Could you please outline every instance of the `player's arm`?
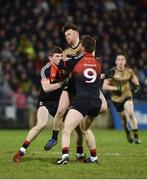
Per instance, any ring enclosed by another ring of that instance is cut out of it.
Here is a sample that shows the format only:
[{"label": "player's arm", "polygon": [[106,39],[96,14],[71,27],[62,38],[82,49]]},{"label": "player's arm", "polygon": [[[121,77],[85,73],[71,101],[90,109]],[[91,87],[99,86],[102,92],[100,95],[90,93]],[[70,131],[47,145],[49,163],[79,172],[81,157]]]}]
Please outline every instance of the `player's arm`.
[{"label": "player's arm", "polygon": [[42,69],[40,74],[41,76],[41,85],[44,92],[50,92],[58,89],[65,86],[66,80],[60,82],[54,83],[51,82],[50,77],[50,68],[45,68],[47,69],[43,68]]},{"label": "player's arm", "polygon": [[[108,79],[113,77],[115,73],[115,68],[114,67],[108,70],[104,71],[104,68],[103,63],[101,59],[96,57],[96,58],[101,65],[102,69],[102,72],[100,76],[101,81],[103,79]],[[94,53],[95,53],[95,52],[94,51]]]},{"label": "player's arm", "polygon": [[108,70],[105,72],[101,74],[100,79],[108,79],[113,77],[115,73],[115,71],[113,67],[112,69]]},{"label": "player's arm", "polygon": [[73,56],[72,58],[68,58],[61,60],[58,66],[61,70],[62,69],[66,70],[71,71],[79,60],[85,55],[83,54],[78,55],[80,56]]},{"label": "player's arm", "polygon": [[139,81],[136,75],[134,74],[131,79],[132,83],[136,86],[139,86]]},{"label": "player's arm", "polygon": [[135,95],[139,94],[140,90],[139,80],[138,79],[136,75],[134,73],[131,79],[131,81],[134,85],[133,95],[134,94]]},{"label": "player's arm", "polygon": [[41,81],[41,85],[44,92],[50,92],[58,89],[62,87],[63,82],[60,82],[51,84],[50,80],[46,78],[43,78]]},{"label": "player's arm", "polygon": [[118,90],[117,86],[113,86],[110,84],[110,80],[106,79],[105,79],[103,83],[102,89],[104,90],[111,91],[117,91]]}]

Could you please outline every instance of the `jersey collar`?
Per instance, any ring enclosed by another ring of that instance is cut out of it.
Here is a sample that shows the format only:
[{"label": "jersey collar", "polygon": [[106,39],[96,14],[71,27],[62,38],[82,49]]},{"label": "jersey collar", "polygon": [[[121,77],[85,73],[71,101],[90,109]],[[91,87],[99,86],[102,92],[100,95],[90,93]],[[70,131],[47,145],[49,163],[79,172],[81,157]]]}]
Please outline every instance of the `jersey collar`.
[{"label": "jersey collar", "polygon": [[51,64],[55,69],[59,69],[58,68],[55,64],[51,62]]},{"label": "jersey collar", "polygon": [[80,45],[81,41],[79,41],[78,45],[76,47],[70,46],[72,49],[75,49]]}]

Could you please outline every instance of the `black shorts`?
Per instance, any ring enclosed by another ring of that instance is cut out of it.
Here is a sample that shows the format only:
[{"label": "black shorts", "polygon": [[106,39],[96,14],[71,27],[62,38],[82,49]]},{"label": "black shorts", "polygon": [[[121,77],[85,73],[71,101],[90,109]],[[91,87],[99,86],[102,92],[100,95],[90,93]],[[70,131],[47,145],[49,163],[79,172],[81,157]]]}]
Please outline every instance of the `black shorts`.
[{"label": "black shorts", "polygon": [[83,116],[84,118],[87,115],[92,117],[96,117],[99,113],[102,103],[102,100],[98,97],[90,97],[80,96],[76,96],[70,107],[70,109],[74,109],[80,112]]},{"label": "black shorts", "polygon": [[118,102],[112,101],[117,111],[117,112],[121,112],[124,111],[124,105],[126,101],[131,100],[132,100],[132,97],[128,97],[122,102]]},{"label": "black shorts", "polygon": [[45,106],[48,110],[49,113],[54,117],[57,111],[58,106],[59,102],[60,101],[38,101],[37,104],[37,109],[42,106]]}]

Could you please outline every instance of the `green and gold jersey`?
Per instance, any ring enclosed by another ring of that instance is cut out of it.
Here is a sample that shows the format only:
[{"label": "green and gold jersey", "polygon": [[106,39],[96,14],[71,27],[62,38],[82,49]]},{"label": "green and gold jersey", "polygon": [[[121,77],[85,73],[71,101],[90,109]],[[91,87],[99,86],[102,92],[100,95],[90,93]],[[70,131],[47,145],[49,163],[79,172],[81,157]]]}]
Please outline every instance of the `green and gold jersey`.
[{"label": "green and gold jersey", "polygon": [[114,86],[121,85],[122,89],[122,94],[119,96],[116,91],[111,91],[111,97],[112,101],[119,102],[123,102],[127,97],[131,97],[132,95],[130,84],[130,80],[133,78],[134,74],[133,70],[130,68],[125,68],[125,70],[123,71],[118,71],[115,67],[115,75],[109,80],[110,84],[110,85]]},{"label": "green and gold jersey", "polygon": [[[81,54],[82,48],[81,42],[79,42],[79,44],[74,48],[70,46],[66,48],[63,52],[63,59],[70,58],[74,56],[79,56],[77,55]],[[68,84],[68,91],[70,95],[71,100],[75,95],[76,93],[75,82],[74,80],[71,72],[66,69],[66,71],[63,70],[65,76],[67,77],[69,76],[73,78],[69,78],[71,79],[70,80]],[[71,95],[72,93],[73,97]]]},{"label": "green and gold jersey", "polygon": [[70,58],[70,57],[79,55],[81,52],[81,47],[82,47],[80,42],[77,46],[77,47],[74,48],[70,46],[63,51],[63,58]]}]

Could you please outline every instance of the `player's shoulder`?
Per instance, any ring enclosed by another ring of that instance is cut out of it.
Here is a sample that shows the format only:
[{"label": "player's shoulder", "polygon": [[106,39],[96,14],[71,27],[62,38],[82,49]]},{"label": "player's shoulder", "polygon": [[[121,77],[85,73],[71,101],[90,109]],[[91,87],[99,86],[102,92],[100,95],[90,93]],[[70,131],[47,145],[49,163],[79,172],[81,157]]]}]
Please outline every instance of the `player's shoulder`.
[{"label": "player's shoulder", "polygon": [[63,52],[67,52],[70,48],[70,46],[66,47],[63,51]]},{"label": "player's shoulder", "polygon": [[103,60],[99,57],[95,56],[95,57],[98,61],[102,61]]},{"label": "player's shoulder", "polygon": [[50,71],[51,63],[49,62],[45,64],[41,69],[41,70],[40,74],[41,78],[45,78],[46,77],[46,73],[47,75]]},{"label": "player's shoulder", "polygon": [[83,57],[84,57],[85,54],[84,53],[80,53],[80,54],[73,56],[73,57],[75,60],[80,59]]},{"label": "player's shoulder", "polygon": [[41,68],[41,72],[43,70],[49,69],[47,68],[50,68],[51,64],[52,63],[48,62]]},{"label": "player's shoulder", "polygon": [[104,60],[103,59],[99,57],[95,57],[98,62],[102,65],[104,62]]},{"label": "player's shoulder", "polygon": [[128,67],[127,68],[126,66],[125,71],[129,73],[133,73],[134,72],[132,68]]}]

